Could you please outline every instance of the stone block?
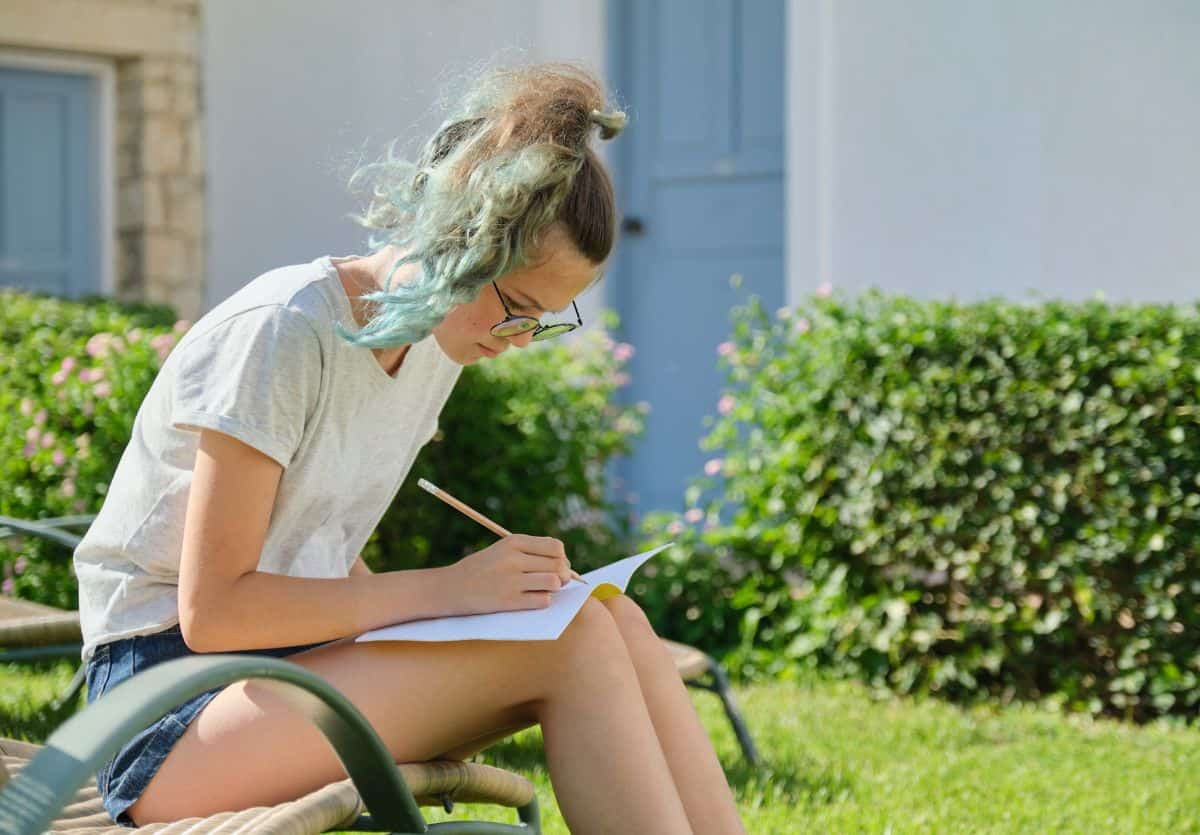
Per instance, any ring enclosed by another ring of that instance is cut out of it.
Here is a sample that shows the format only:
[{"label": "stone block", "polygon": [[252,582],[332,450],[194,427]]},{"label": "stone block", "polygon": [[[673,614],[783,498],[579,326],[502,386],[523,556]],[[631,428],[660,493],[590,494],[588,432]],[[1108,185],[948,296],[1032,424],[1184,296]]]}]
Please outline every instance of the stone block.
[{"label": "stone block", "polygon": [[147,115],[143,135],[142,168],[147,174],[173,174],[182,172],[184,148],[183,124],[175,117]]},{"label": "stone block", "polygon": [[195,259],[194,247],[181,238],[168,232],[149,230],[144,235],[144,266],[145,274],[166,282],[177,282],[187,277],[193,269],[192,263]]},{"label": "stone block", "polygon": [[165,179],[165,186],[167,209],[167,225],[170,230],[192,240],[203,238],[205,233],[204,194],[204,183],[203,178],[192,176],[178,176]]}]

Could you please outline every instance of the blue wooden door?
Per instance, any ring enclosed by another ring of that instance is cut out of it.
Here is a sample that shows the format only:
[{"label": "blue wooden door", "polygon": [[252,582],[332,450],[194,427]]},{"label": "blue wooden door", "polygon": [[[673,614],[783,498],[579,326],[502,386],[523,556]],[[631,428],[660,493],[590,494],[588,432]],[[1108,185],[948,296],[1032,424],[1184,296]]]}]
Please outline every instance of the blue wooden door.
[{"label": "blue wooden door", "polygon": [[71,297],[100,290],[98,177],[99,157],[96,80],[92,76],[0,68],[0,284]]},{"label": "blue wooden door", "polygon": [[[624,339],[635,347],[626,398],[651,403],[646,429],[634,455],[616,473],[639,498],[638,511],[681,509],[687,481],[701,472],[706,454],[698,448],[704,415],[715,415],[723,381],[717,365],[717,346],[730,337],[730,310],[755,293],[772,312],[783,303],[785,292],[783,258],[784,202],[784,0],[621,0],[610,5],[612,82],[630,114],[629,130],[613,144],[624,227],[610,279]],[[740,288],[730,286],[733,274],[742,276]]]}]

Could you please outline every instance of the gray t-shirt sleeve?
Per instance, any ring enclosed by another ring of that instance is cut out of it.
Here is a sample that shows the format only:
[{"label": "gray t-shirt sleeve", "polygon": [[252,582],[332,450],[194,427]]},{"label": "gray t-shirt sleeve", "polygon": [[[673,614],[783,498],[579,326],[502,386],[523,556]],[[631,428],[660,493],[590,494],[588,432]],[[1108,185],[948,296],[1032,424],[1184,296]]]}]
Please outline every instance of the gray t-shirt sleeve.
[{"label": "gray t-shirt sleeve", "polygon": [[306,422],[318,401],[322,376],[322,347],[314,329],[301,313],[279,305],[265,305],[234,314],[175,349],[180,353],[171,405],[170,424],[184,430],[212,429],[239,439],[287,467],[301,442]]}]

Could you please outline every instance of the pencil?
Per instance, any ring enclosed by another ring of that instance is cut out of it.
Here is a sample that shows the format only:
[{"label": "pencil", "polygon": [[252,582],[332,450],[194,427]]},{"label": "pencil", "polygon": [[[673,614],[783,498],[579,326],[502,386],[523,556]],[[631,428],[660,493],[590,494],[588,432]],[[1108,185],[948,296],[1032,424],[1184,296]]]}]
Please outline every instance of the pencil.
[{"label": "pencil", "polygon": [[[511,536],[510,532],[492,520],[460,500],[421,477],[418,481],[418,486],[453,507],[499,536],[504,537]],[[571,573],[574,578],[585,584],[590,584],[580,575],[572,569]]]}]

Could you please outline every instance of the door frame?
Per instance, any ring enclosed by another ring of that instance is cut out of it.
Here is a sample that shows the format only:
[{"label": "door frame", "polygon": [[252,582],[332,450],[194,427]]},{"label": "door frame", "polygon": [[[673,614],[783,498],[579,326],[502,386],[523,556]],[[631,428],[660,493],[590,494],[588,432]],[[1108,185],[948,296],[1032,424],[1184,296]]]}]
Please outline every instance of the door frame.
[{"label": "door frame", "polygon": [[98,79],[96,109],[98,121],[99,157],[97,171],[99,181],[96,185],[99,205],[99,227],[98,254],[100,262],[100,286],[94,290],[96,294],[112,297],[116,296],[115,257],[115,164],[116,74],[112,62],[68,53],[0,47],[0,66],[15,69],[88,75]]}]

